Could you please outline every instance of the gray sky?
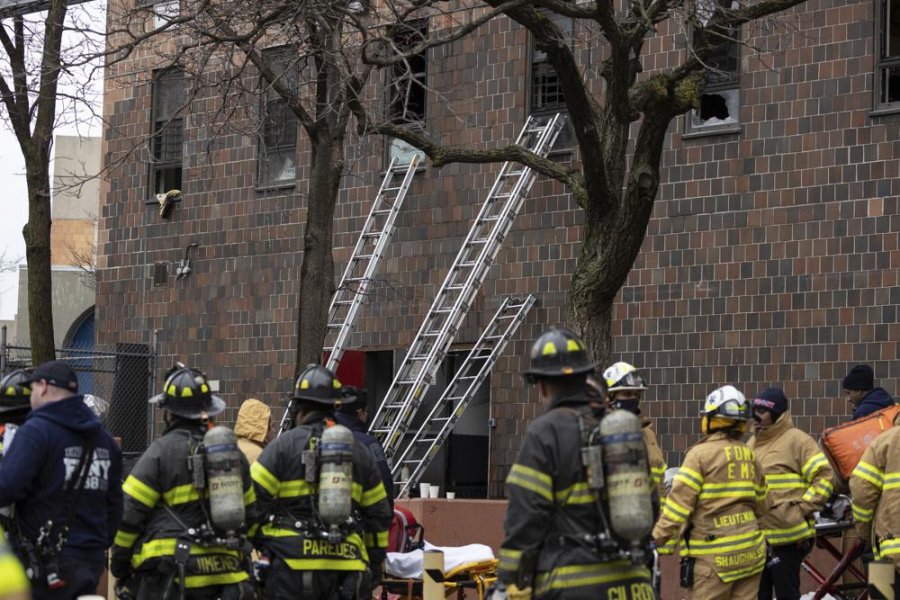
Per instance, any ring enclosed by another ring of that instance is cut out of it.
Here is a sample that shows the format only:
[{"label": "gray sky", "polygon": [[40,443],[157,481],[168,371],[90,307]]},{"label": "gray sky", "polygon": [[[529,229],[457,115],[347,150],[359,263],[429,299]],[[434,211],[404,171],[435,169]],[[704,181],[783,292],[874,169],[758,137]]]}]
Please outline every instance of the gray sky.
[{"label": "gray sky", "polygon": [[[14,135],[0,126],[0,187],[5,192],[0,223],[0,252],[5,251],[6,260],[14,260],[20,257],[24,263],[25,245],[21,230],[28,220],[27,191],[24,170],[24,160]],[[18,272],[0,274],[0,319],[11,319],[16,315],[18,298]]]}]

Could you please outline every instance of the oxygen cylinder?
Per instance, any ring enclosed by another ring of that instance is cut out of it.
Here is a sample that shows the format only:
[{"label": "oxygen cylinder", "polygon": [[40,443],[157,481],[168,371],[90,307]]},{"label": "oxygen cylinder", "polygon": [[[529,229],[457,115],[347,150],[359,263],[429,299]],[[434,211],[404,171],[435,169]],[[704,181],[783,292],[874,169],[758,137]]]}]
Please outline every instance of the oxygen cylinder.
[{"label": "oxygen cylinder", "polygon": [[353,481],[353,454],[354,438],[352,433],[347,427],[337,424],[326,428],[323,432],[319,445],[319,469],[318,508],[320,516],[327,525],[336,527],[345,523],[351,514],[352,487]]},{"label": "oxygen cylinder", "polygon": [[618,408],[606,415],[600,423],[600,443],[603,449],[603,462],[608,500],[609,520],[613,531],[618,537],[634,546],[641,545],[653,526],[653,511],[647,453],[641,431],[641,422],[635,414]]},{"label": "oxygen cylinder", "polygon": [[237,445],[237,438],[232,430],[223,426],[212,427],[204,436],[205,466],[209,494],[210,514],[213,525],[218,529],[225,532],[234,532],[244,525],[245,511],[243,495],[243,482],[241,470],[241,453]]}]

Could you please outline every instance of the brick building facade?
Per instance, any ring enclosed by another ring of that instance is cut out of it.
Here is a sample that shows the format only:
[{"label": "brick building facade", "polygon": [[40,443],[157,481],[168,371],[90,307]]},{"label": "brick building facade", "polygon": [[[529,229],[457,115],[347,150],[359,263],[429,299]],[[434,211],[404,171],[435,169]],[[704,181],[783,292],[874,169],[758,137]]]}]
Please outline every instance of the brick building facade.
[{"label": "brick building facade", "polygon": [[[732,382],[750,394],[773,383],[785,386],[798,425],[813,434],[848,414],[839,379],[855,362],[869,362],[882,386],[900,394],[897,309],[900,304],[900,211],[900,98],[890,53],[880,60],[881,40],[900,38],[898,0],[812,0],[790,14],[788,31],[745,28],[742,38],[764,48],[780,47],[757,60],[748,48],[739,49],[736,78],[715,81],[698,113],[674,121],[664,158],[663,182],[643,250],[619,298],[614,325],[616,358],[640,365],[652,385],[646,404],[671,463],[699,436],[698,407],[706,392]],[[251,395],[277,406],[291,391],[308,156],[300,135],[295,185],[261,190],[257,140],[243,134],[215,135],[212,127],[192,115],[184,120],[180,178],[183,199],[165,220],[152,202],[154,179],[148,156],[135,155],[111,171],[101,209],[97,309],[97,343],[158,344],[160,372],[176,357],[206,371],[233,408]],[[566,291],[579,249],[580,212],[558,184],[541,179],[535,185],[455,342],[459,351],[470,347],[504,295],[534,293],[539,301],[491,374],[489,415],[493,426],[478,431],[489,439],[488,494],[497,497],[526,425],[539,411],[536,395],[521,380],[530,341],[548,324],[564,323]],[[416,176],[381,267],[376,292],[364,308],[350,347],[370,353],[366,384],[378,389],[374,365],[397,364],[414,336],[500,166],[452,165],[438,171],[426,165]],[[447,143],[494,147],[513,140],[535,102],[534,87],[542,68],[522,27],[498,18],[465,40],[429,52],[426,128]],[[338,273],[348,259],[391,152],[382,140],[364,140],[347,147],[348,164],[335,221],[335,254]],[[112,68],[104,101],[111,125],[103,140],[108,162],[153,129],[154,99],[151,80],[120,86]],[[648,44],[647,69],[669,65],[684,49],[684,34],[663,29]],[[590,31],[575,28],[573,39],[588,67],[602,51]],[[197,116],[214,108],[213,95],[193,101]],[[175,265],[188,255],[192,273],[176,280]],[[892,4],[894,17],[885,21],[879,16]],[[140,53],[127,69],[140,72]],[[578,159],[563,151],[558,160]]]}]

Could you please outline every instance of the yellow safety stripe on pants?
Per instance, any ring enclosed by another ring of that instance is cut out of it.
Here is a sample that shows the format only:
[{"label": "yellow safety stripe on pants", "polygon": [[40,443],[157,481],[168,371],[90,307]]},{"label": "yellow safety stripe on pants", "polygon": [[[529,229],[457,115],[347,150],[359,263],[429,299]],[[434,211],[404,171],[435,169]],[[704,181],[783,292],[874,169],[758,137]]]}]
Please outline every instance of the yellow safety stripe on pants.
[{"label": "yellow safety stripe on pants", "polygon": [[798,474],[794,473],[780,473],[776,474],[765,474],[766,483],[769,489],[807,489],[809,484]]},{"label": "yellow safety stripe on pants", "polygon": [[513,572],[518,571],[522,553],[522,550],[501,547],[499,551],[499,560],[498,569]]},{"label": "yellow safety stripe on pants", "polygon": [[675,523],[681,523],[691,516],[691,511],[679,504],[670,497],[668,497],[662,507],[662,513]]},{"label": "yellow safety stripe on pants", "polygon": [[249,574],[245,572],[233,572],[231,573],[226,573],[207,575],[193,575],[185,577],[185,588],[198,588],[210,586],[227,585],[237,583],[249,579]]},{"label": "yellow safety stripe on pants", "polygon": [[900,474],[893,473],[885,474],[884,481],[884,485],[883,490],[885,491],[900,488]]},{"label": "yellow safety stripe on pants", "polygon": [[133,533],[124,531],[120,529],[116,533],[113,544],[123,548],[131,548],[139,536],[139,533]]},{"label": "yellow safety stripe on pants", "polygon": [[699,556],[728,553],[746,549],[764,543],[762,531],[757,530],[746,533],[720,537],[709,541],[702,539],[693,539],[692,537],[687,545],[686,554],[690,556]]},{"label": "yellow safety stripe on pants", "polygon": [[281,484],[281,481],[276,477],[265,467],[258,461],[250,465],[250,473],[252,479],[269,493],[272,497],[278,497]]},{"label": "yellow safety stripe on pants", "polygon": [[316,570],[339,571],[362,571],[366,570],[367,566],[365,562],[360,560],[348,560],[320,559],[311,559],[283,558],[285,564],[293,570]]},{"label": "yellow safety stripe on pants", "polygon": [[852,503],[852,512],[853,516],[856,521],[864,523],[869,522],[873,519],[874,515],[874,509],[866,509],[859,506],[855,503]]},{"label": "yellow safety stripe on pants", "polygon": [[123,492],[137,501],[149,508],[154,508],[160,496],[159,492],[155,490],[132,475],[129,475],[122,485]]},{"label": "yellow safety stripe on pants", "polygon": [[812,500],[814,496],[821,496],[826,499],[830,498],[834,490],[832,483],[827,480],[821,480],[809,487],[809,488],[803,495],[802,500],[808,502]]},{"label": "yellow safety stripe on pants", "polygon": [[552,503],[553,501],[553,491],[552,478],[548,475],[535,469],[517,463],[512,466],[506,481],[506,486],[515,485],[533,492]]},{"label": "yellow safety stripe on pants", "polygon": [[880,490],[883,486],[884,482],[884,473],[875,466],[865,462],[860,461],[853,471],[850,477],[859,477],[867,481]]},{"label": "yellow safety stripe on pants", "polygon": [[900,555],[900,539],[896,538],[887,538],[880,541],[877,545],[876,558],[890,557]]},{"label": "yellow safety stripe on pants", "polygon": [[256,498],[255,489],[252,482],[247,489],[245,489],[243,496],[243,501],[245,506],[248,506],[256,502]]},{"label": "yellow safety stripe on pants", "polygon": [[823,452],[818,452],[808,459],[801,469],[804,479],[811,484],[817,471],[821,468],[829,464]]},{"label": "yellow safety stripe on pants", "polygon": [[613,561],[615,562],[578,565],[572,565],[559,567],[548,572],[538,573],[535,579],[535,596],[540,596],[550,591],[608,584],[638,579],[645,579],[649,582],[649,571],[644,567],[635,567],[628,561]]},{"label": "yellow safety stripe on pants", "polygon": [[556,503],[562,505],[584,504],[594,502],[596,498],[592,490],[588,486],[587,482],[579,482],[561,491],[555,493],[555,497]]},{"label": "yellow safety stripe on pants", "polygon": [[[170,557],[174,555],[177,541],[175,538],[162,538],[144,542],[139,551],[134,554],[132,558],[132,567],[137,568],[149,559],[166,557]],[[230,550],[223,547],[218,547],[206,548],[192,544],[190,547],[190,555],[195,556],[212,554],[227,555],[241,559],[242,555],[240,551],[236,550]]]},{"label": "yellow safety stripe on pants", "polygon": [[387,498],[386,491],[382,482],[378,482],[376,486],[367,490],[362,491],[359,501],[361,507],[366,508],[371,506],[382,500]]},{"label": "yellow safety stripe on pants", "polygon": [[771,545],[777,545],[791,543],[814,536],[816,531],[805,521],[802,523],[791,528],[771,529],[764,529],[763,532],[767,542]]},{"label": "yellow safety stripe on pants", "polygon": [[162,496],[167,505],[172,506],[198,500],[201,498],[199,492],[192,483],[176,486],[163,493]]},{"label": "yellow safety stripe on pants", "polygon": [[679,469],[674,479],[683,483],[694,489],[695,491],[700,492],[704,482],[704,479],[701,474],[689,468],[681,466]]},{"label": "yellow safety stripe on pants", "polygon": [[760,573],[765,568],[765,552],[763,551],[760,558],[753,566],[737,570],[720,572],[717,573],[719,577],[723,582],[728,583]]}]

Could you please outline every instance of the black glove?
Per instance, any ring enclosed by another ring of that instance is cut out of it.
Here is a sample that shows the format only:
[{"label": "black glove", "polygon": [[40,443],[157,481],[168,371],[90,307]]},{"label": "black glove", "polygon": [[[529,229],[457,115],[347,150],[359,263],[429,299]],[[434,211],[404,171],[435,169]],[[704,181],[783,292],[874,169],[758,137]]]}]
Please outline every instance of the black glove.
[{"label": "black glove", "polygon": [[110,573],[118,580],[129,580],[132,574],[131,561],[131,556],[126,556],[113,554],[110,563]]},{"label": "black glove", "polygon": [[135,600],[137,597],[137,590],[131,578],[116,581],[115,589],[115,596],[116,600]]}]

